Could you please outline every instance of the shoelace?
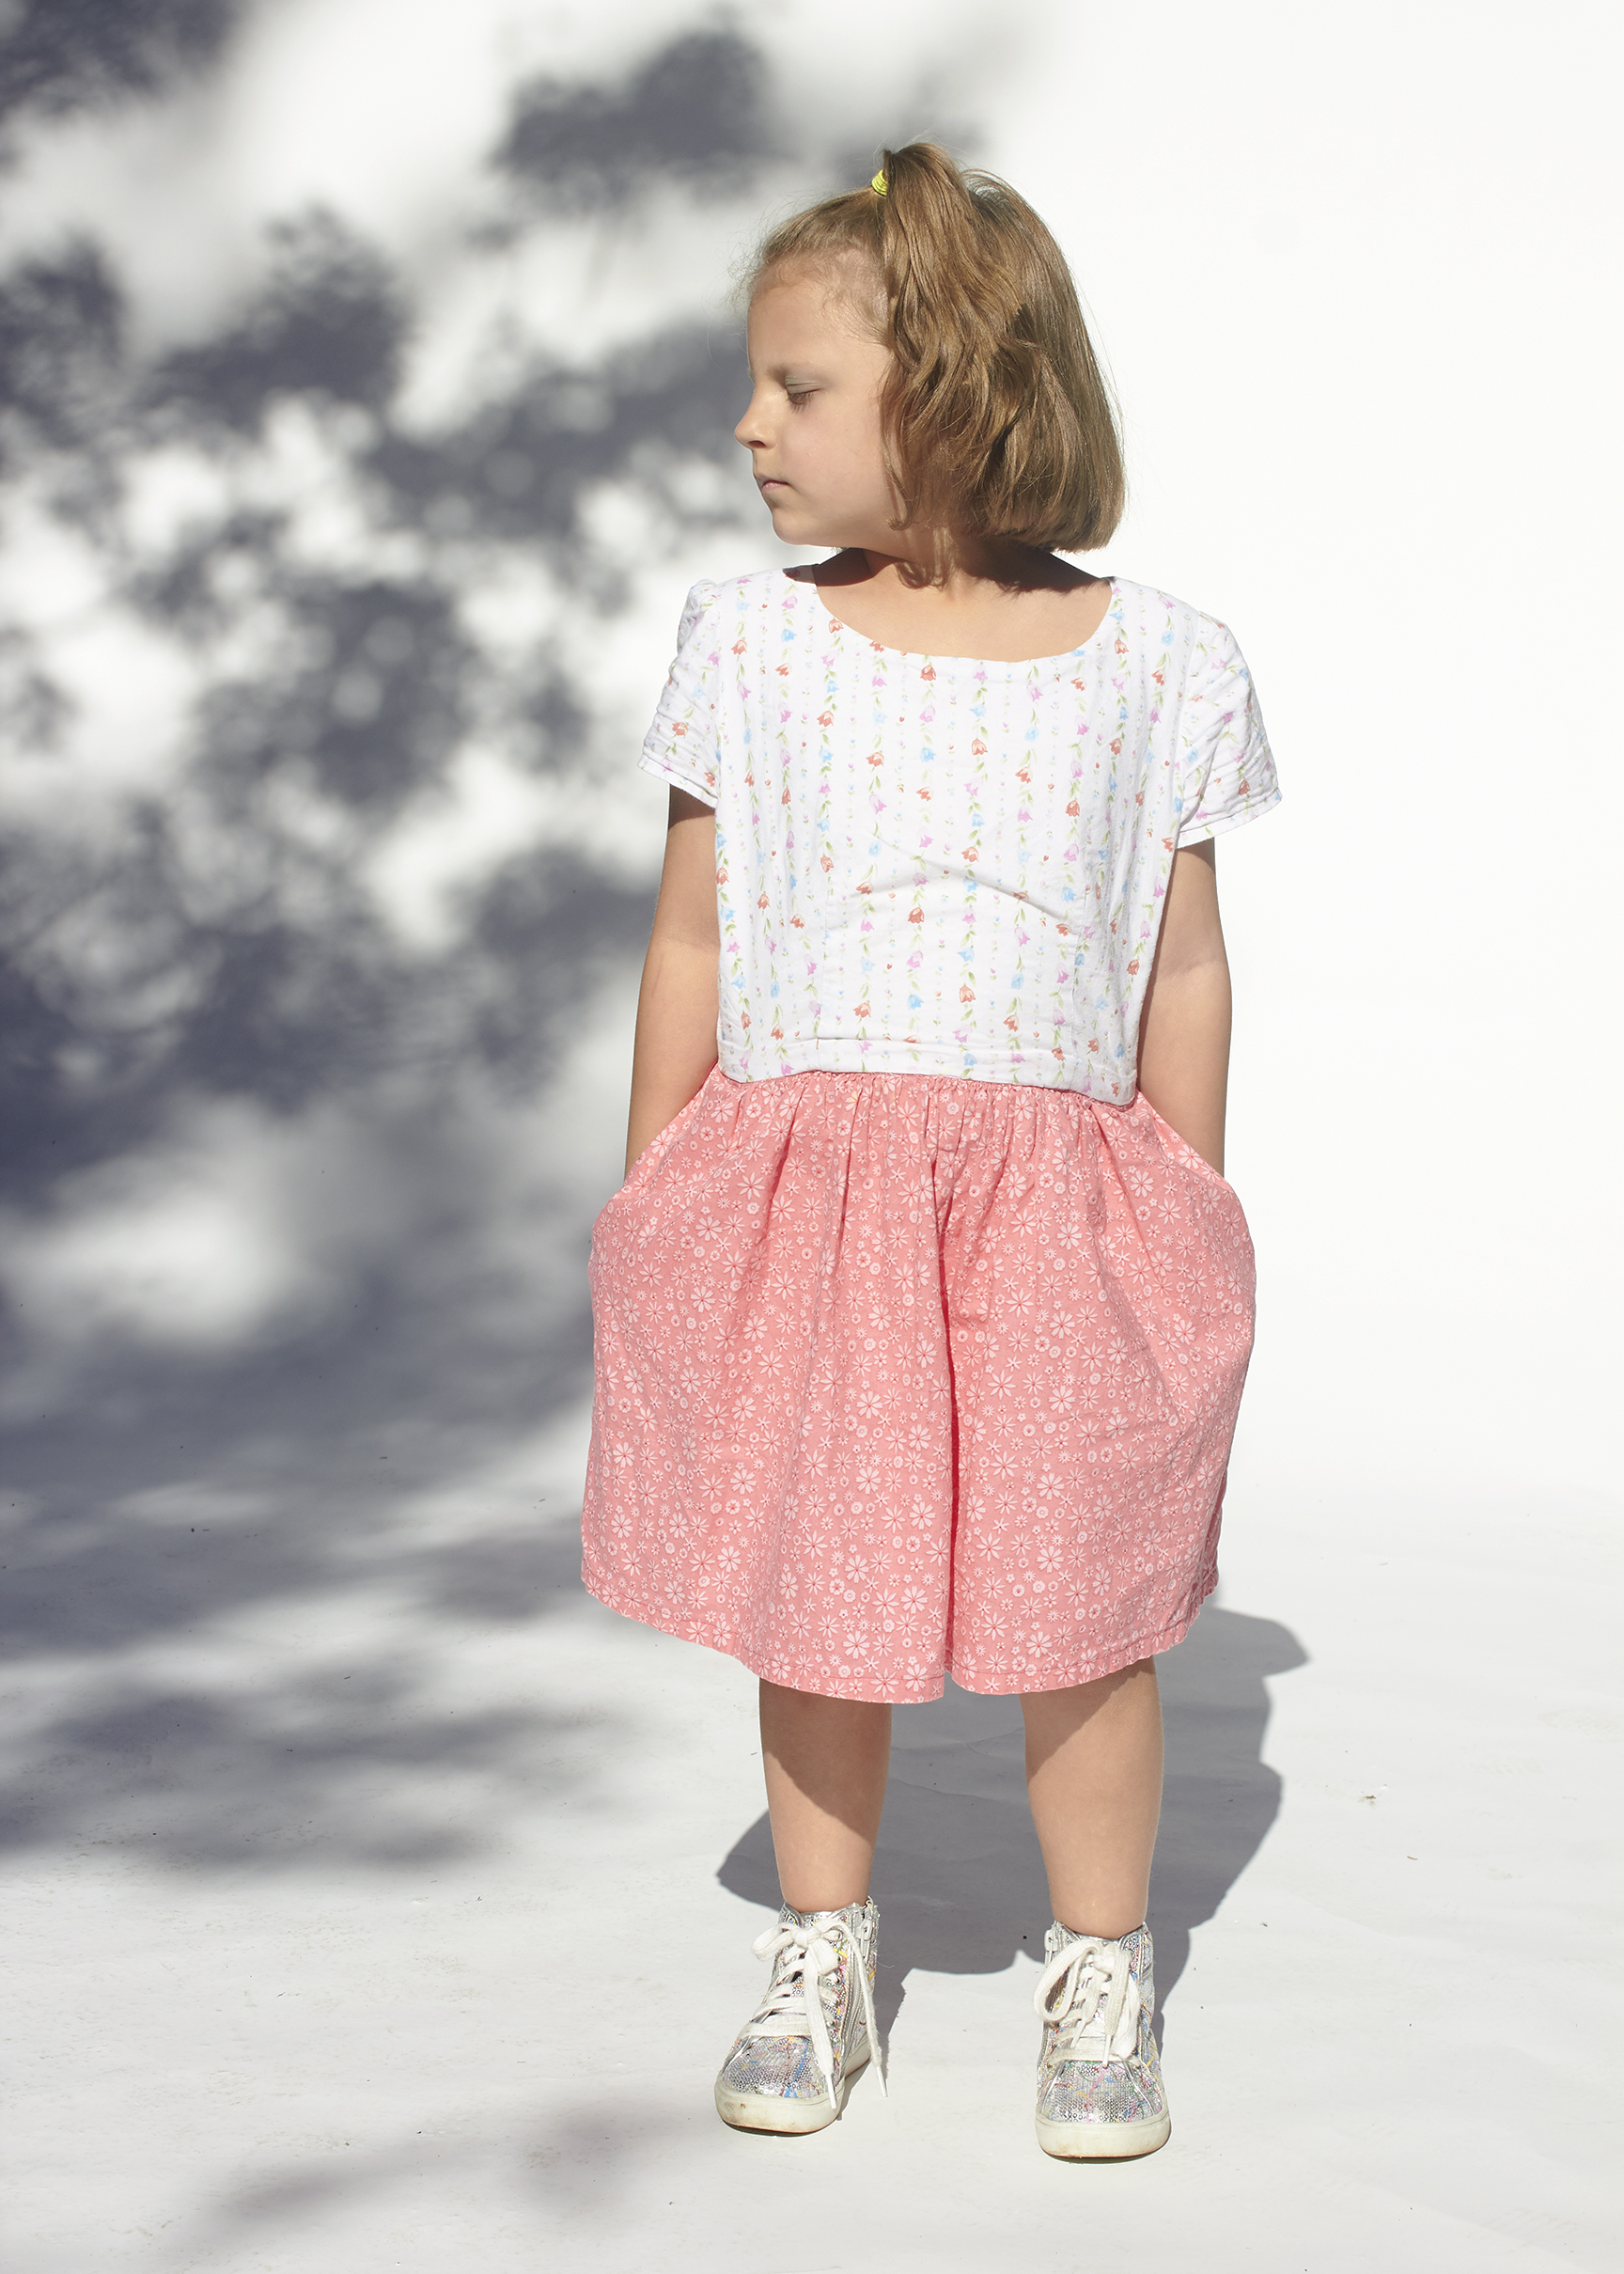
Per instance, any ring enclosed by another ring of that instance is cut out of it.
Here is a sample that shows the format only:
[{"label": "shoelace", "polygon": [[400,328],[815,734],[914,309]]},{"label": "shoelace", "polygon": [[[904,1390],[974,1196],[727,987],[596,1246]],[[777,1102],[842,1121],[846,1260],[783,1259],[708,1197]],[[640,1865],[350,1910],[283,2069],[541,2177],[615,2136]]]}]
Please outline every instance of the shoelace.
[{"label": "shoelace", "polygon": [[[879,2075],[882,2095],[888,2097],[865,1955],[858,1939],[843,1919],[837,1916],[803,1925],[782,1921],[754,1939],[752,1950],[758,1959],[785,1962],[750,2023],[748,2032],[773,2035],[801,2033],[800,2027],[787,2028],[782,2024],[803,2022],[832,2104],[835,2097],[834,2056],[821,1993],[824,1977],[839,1969],[839,1943],[846,1947],[859,1991],[874,2067]],[[756,2025],[765,2022],[782,2026],[757,2031]]]},{"label": "shoelace", "polygon": [[1126,2059],[1136,2050],[1142,2000],[1139,1988],[1120,1942],[1085,1936],[1068,1944],[1042,1968],[1033,2002],[1040,2018],[1060,2028],[1055,2051],[1059,2059],[1088,2060]]}]

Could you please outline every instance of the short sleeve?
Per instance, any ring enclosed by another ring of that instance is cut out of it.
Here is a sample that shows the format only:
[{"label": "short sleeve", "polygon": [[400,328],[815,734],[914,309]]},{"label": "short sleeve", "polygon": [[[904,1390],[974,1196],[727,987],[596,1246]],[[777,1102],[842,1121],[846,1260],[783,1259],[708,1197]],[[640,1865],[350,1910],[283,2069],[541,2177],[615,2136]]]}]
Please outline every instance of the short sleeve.
[{"label": "short sleeve", "polygon": [[1192,684],[1186,698],[1182,731],[1182,780],[1178,841],[1180,845],[1210,839],[1254,820],[1279,803],[1281,793],[1251,674],[1228,628],[1209,622],[1192,662]]},{"label": "short sleeve", "polygon": [[678,650],[639,760],[641,768],[664,778],[714,808],[716,802],[718,771],[717,698],[721,676],[716,586],[700,582],[689,591],[679,624]]}]

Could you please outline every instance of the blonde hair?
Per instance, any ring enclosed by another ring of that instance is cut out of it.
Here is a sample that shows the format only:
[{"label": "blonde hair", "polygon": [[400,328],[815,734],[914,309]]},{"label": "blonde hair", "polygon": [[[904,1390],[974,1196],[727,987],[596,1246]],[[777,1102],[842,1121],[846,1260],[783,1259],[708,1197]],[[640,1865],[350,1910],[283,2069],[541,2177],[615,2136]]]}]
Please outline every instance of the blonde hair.
[{"label": "blonde hair", "polygon": [[1087,551],[1107,541],[1125,505],[1125,479],[1116,407],[1092,349],[1070,271],[1052,235],[1035,211],[1000,178],[960,170],[946,151],[928,141],[883,152],[877,184],[823,200],[772,228],[747,274],[750,291],[794,264],[834,268],[851,254],[867,261],[878,287],[872,321],[895,360],[881,399],[888,473],[900,502],[898,528],[917,524],[1049,549]]}]

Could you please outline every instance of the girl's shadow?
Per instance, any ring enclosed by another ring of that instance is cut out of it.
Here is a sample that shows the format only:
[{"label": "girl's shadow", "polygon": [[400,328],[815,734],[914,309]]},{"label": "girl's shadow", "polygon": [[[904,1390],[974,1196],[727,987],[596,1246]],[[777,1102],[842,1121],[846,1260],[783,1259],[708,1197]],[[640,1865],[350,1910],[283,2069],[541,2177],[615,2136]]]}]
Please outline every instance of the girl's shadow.
[{"label": "girl's shadow", "polygon": [[[942,1700],[895,1715],[891,1777],[873,1883],[884,1923],[883,1956],[875,2002],[882,2035],[888,2039],[912,1968],[950,1974],[1003,1971],[1021,1950],[1038,1960],[1050,1914],[1044,1872],[1025,1801],[1022,1720],[1018,1699],[977,1696],[950,1686]],[[1157,1661],[1168,1739],[1166,1783],[1150,1902],[1160,2008],[1185,1970],[1193,1929],[1210,1919],[1266,1836],[1279,1810],[1283,1780],[1260,1757],[1271,1705],[1264,1679],[1306,1664],[1306,1653],[1288,1631],[1274,1622],[1209,1607],[1182,1644]],[[775,1911],[779,1898],[768,1818],[763,1814],[742,1835],[717,1874],[729,1891]]]}]

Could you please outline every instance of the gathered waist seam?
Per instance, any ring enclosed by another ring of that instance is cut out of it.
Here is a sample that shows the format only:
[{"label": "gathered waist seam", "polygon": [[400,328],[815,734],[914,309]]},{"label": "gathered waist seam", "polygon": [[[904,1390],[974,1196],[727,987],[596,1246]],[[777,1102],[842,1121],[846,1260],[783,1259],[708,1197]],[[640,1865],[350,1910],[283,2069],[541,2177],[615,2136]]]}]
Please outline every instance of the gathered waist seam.
[{"label": "gathered waist seam", "polygon": [[1094,1092],[1064,1086],[896,1068],[843,1069],[819,1068],[796,1069],[763,1076],[737,1077],[718,1064],[712,1075],[739,1092],[766,1092],[789,1083],[818,1082],[837,1090],[885,1088],[900,1084],[990,1093],[1006,1093],[1041,1098],[1073,1098],[1093,1107],[1113,1113],[1128,1113],[1138,1102],[1141,1093],[1137,1090],[1127,1102],[1100,1097]]}]

